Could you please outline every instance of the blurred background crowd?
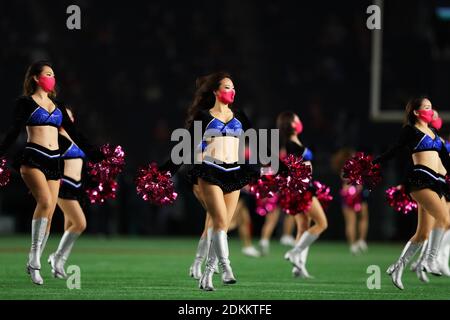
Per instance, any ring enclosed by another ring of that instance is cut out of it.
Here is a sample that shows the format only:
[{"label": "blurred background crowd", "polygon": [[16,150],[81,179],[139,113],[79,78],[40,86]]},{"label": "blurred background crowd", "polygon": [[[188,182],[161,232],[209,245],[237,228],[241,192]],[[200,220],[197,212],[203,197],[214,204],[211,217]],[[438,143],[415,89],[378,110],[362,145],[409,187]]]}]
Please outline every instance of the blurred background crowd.
[{"label": "blurred background crowd", "polygon": [[[184,114],[192,98],[197,77],[219,70],[228,70],[233,76],[237,92],[235,105],[245,111],[258,128],[274,128],[277,114],[284,110],[292,110],[299,115],[304,125],[304,132],[299,139],[314,152],[314,172],[317,179],[330,186],[335,199],[327,212],[329,228],[322,238],[344,240],[344,225],[339,197],[340,177],[331,164],[332,156],[343,147],[379,154],[394,140],[402,124],[398,121],[378,122],[370,118],[369,108],[372,38],[372,31],[366,28],[367,8],[373,2],[364,0],[303,2],[295,1],[247,1],[229,0],[222,2],[200,0],[193,2],[165,1],[131,1],[127,2],[87,1],[16,0],[2,3],[0,13],[0,31],[2,42],[0,53],[2,112],[0,119],[0,135],[4,134],[11,122],[14,99],[21,94],[22,82],[27,66],[35,60],[48,59],[54,64],[60,99],[74,108],[78,124],[93,143],[122,145],[127,155],[127,167],[121,177],[117,199],[102,205],[86,205],[89,233],[103,235],[173,235],[200,234],[205,214],[181,176],[176,178],[179,197],[174,205],[160,208],[149,205],[136,195],[133,179],[137,168],[152,161],[163,162],[169,155],[170,136],[173,129],[183,126]],[[445,9],[450,6],[450,1],[385,1],[382,14],[383,42],[381,104],[382,110],[402,110],[410,96],[426,93],[439,111],[448,111],[450,99],[450,17]],[[415,224],[415,214],[404,216],[386,206],[383,190],[397,184],[400,161],[384,169],[384,184],[372,192],[369,201],[370,221],[369,240],[394,240],[407,238]],[[9,186],[0,190],[0,233],[27,232],[34,201],[16,172]],[[81,30],[68,30],[66,9],[71,3],[81,7]],[[264,219],[252,213],[255,234]],[[55,214],[54,227],[62,229],[62,215]],[[17,151],[24,145],[25,131],[16,144]],[[443,131],[446,139],[448,123],[444,123]]]}]

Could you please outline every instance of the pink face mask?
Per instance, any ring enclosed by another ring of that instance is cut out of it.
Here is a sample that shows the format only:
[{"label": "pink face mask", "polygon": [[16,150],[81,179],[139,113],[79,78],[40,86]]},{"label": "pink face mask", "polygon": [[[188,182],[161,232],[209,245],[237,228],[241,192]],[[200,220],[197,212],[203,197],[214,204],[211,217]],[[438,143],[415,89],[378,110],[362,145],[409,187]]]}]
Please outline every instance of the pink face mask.
[{"label": "pink face mask", "polygon": [[442,126],[442,119],[439,117],[435,119],[430,122],[430,125],[437,130],[440,130]]},{"label": "pink face mask", "polygon": [[40,76],[38,79],[38,84],[46,93],[53,91],[55,86],[55,78],[51,76]]},{"label": "pink face mask", "polygon": [[298,135],[299,134],[303,131],[303,125],[301,121],[297,121],[299,122],[294,122],[292,125],[294,129],[296,134]]},{"label": "pink face mask", "polygon": [[430,123],[433,119],[434,111],[430,109],[431,110],[418,110],[419,116],[418,114],[418,118],[422,120],[427,123]]},{"label": "pink face mask", "polygon": [[222,90],[218,93],[217,97],[219,101],[225,104],[229,104],[233,103],[235,95],[235,90],[231,90],[227,91]]}]

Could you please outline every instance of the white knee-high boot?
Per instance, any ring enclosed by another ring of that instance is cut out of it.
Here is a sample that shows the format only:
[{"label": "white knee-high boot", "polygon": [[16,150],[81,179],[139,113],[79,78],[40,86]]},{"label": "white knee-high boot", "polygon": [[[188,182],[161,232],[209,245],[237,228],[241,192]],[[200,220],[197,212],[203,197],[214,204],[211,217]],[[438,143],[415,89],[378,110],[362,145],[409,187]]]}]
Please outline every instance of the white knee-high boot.
[{"label": "white knee-high boot", "polygon": [[66,231],[63,235],[61,239],[56,252],[50,255],[48,262],[50,263],[54,277],[62,279],[66,279],[67,277],[64,268],[65,263],[70,255],[72,249],[75,242],[78,238],[80,234]]},{"label": "white knee-high boot", "polygon": [[47,218],[32,219],[31,245],[27,267],[27,272],[30,274],[32,282],[39,285],[43,285],[43,280],[40,274],[40,270],[41,266],[40,259],[42,244],[44,240],[48,222]]},{"label": "white knee-high boot", "polygon": [[402,282],[402,275],[404,269],[413,257],[421,247],[423,243],[421,242],[413,242],[409,241],[405,246],[397,262],[392,265],[388,268],[387,272],[391,277],[393,284],[398,288],[402,290],[404,289]]}]

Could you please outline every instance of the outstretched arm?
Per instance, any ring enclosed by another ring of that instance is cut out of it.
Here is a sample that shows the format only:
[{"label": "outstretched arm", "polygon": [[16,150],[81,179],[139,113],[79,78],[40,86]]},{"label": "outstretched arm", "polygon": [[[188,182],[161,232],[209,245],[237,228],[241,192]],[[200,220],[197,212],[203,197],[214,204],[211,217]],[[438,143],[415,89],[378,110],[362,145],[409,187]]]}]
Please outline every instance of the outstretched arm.
[{"label": "outstretched arm", "polygon": [[78,131],[76,127],[70,118],[65,107],[62,107],[61,110],[63,115],[62,126],[66,131],[69,135],[72,140],[81,148],[92,161],[98,162],[104,159],[104,155],[102,153],[97,147],[89,143],[88,139]]},{"label": "outstretched arm", "polygon": [[13,119],[12,124],[6,134],[0,146],[0,156],[3,156],[11,146],[17,139],[22,129],[25,125],[32,111],[32,107],[25,98],[19,98],[16,102],[13,115]]},{"label": "outstretched arm", "polygon": [[407,146],[408,142],[413,140],[414,138],[414,132],[411,126],[407,126],[403,127],[399,137],[396,142],[392,145],[383,153],[377,157],[372,161],[375,164],[379,163],[382,164],[393,158],[400,150],[406,146]]}]

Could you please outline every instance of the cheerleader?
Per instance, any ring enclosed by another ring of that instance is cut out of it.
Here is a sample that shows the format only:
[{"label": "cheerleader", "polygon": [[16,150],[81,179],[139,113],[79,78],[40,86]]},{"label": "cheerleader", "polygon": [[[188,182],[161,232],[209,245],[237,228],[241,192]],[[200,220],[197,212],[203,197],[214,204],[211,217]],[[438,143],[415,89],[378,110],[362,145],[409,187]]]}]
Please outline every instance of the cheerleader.
[{"label": "cheerleader", "polygon": [[[443,275],[450,277],[449,259],[450,257],[450,225],[445,232],[442,241],[438,254],[438,262],[440,266],[440,269]],[[446,191],[445,196],[447,207],[447,211],[450,216],[450,192]],[[450,153],[450,143],[448,139],[445,143],[447,153]],[[448,185],[447,188],[450,188]]]},{"label": "cheerleader", "polygon": [[[298,276],[302,278],[307,278],[311,277],[306,269],[306,261],[310,245],[315,242],[322,232],[327,229],[327,219],[321,205],[316,196],[313,196],[311,208],[308,211],[295,214],[295,218],[297,229],[297,237],[295,246],[285,254],[285,258],[293,264],[293,268],[292,272],[294,276]],[[303,130],[303,126],[298,116],[294,112],[287,111],[280,114],[277,119],[277,126],[280,131],[280,139],[285,147],[287,155],[292,154],[296,156],[301,156],[306,164],[311,166],[312,152],[307,148],[303,146],[298,137]],[[310,190],[315,194],[315,190],[311,182]],[[315,224],[310,226],[311,219]]]},{"label": "cheerleader", "polygon": [[[423,261],[420,267],[424,271],[438,276],[442,274],[436,259],[438,250],[444,233],[449,223],[448,211],[444,196],[446,187],[444,176],[450,168],[450,158],[436,130],[428,125],[433,120],[433,112],[430,100],[425,97],[419,97],[408,101],[405,112],[405,123],[402,129],[398,142],[383,154],[377,157],[373,162],[382,164],[393,157],[399,151],[406,147],[411,155],[413,165],[404,183],[406,192],[419,204],[417,230],[404,248],[398,260],[388,268],[387,272],[391,277],[393,284],[403,291],[402,275],[406,266],[428,238],[428,244]],[[435,220],[433,232],[430,234]]]},{"label": "cheerleader", "polygon": [[[443,275],[450,277],[449,259],[450,253],[450,225],[449,225],[443,236],[441,244],[438,252],[437,259],[441,271]],[[437,111],[435,111],[432,122],[429,124],[434,128],[439,131],[441,129],[443,122]],[[448,211],[449,216],[450,214],[450,187],[447,185],[446,191],[444,195],[447,205]],[[450,155],[450,144],[449,140],[446,141],[442,139],[445,146],[446,150]]]},{"label": "cheerleader", "polygon": [[[84,162],[86,155],[70,137],[66,130],[62,126],[59,130],[59,135],[58,140],[62,163],[62,176],[57,203],[64,215],[64,233],[56,251],[49,256],[48,261],[51,266],[52,272],[55,278],[66,279],[67,277],[64,266],[69,256],[75,242],[83,231],[86,229],[86,219],[82,208],[80,204],[83,198],[82,174]],[[65,107],[72,123],[75,121],[71,108]]]},{"label": "cheerleader", "polygon": [[[207,210],[211,217],[213,228],[209,253],[205,269],[199,282],[199,288],[206,291],[214,290],[213,281],[214,267],[217,259],[222,271],[222,280],[224,284],[234,284],[236,281],[229,258],[227,230],[229,222],[234,214],[238,202],[240,189],[249,183],[251,179],[260,176],[259,166],[253,171],[253,166],[245,164],[239,164],[239,138],[241,134],[251,127],[249,120],[243,111],[233,106],[235,91],[233,82],[229,74],[221,72],[201,77],[197,82],[197,87],[193,101],[188,113],[186,126],[194,138],[194,126],[201,124],[201,141],[195,141],[193,145],[196,146],[191,155],[191,161],[197,160],[189,172],[192,181],[197,182]],[[170,171],[173,175],[182,164],[176,165],[170,158],[160,169]]]},{"label": "cheerleader", "polygon": [[[369,219],[368,206],[367,202],[369,194],[369,190],[364,188],[361,186],[354,186],[346,183],[345,179],[342,179],[342,187],[340,193],[342,201],[341,205],[345,223],[345,232],[351,254],[356,255],[367,251],[368,247],[366,241]],[[348,148],[344,148],[339,150],[334,157],[332,165],[335,171],[339,173],[342,172],[342,169],[346,160],[351,158],[355,152],[354,150]]]},{"label": "cheerleader", "polygon": [[23,95],[17,99],[14,111],[13,124],[0,146],[0,156],[4,155],[17,138],[22,128],[26,127],[28,137],[26,145],[22,153],[15,160],[13,165],[15,169],[19,171],[24,181],[37,203],[33,216],[31,228],[31,247],[26,268],[31,277],[32,282],[39,285],[44,283],[40,273],[41,264],[40,259],[42,251],[48,238],[52,216],[56,206],[58,195],[61,175],[59,163],[60,153],[58,143],[58,128],[63,126],[70,135],[84,150],[89,151],[91,157],[101,157],[76,131],[65,109],[60,102],[56,102],[55,79],[54,70],[49,62],[39,61],[31,65],[26,72],[23,89]]},{"label": "cheerleader", "polygon": [[[450,230],[447,230],[444,234],[437,256],[437,260],[441,271],[443,275],[450,276],[450,272],[448,264],[449,255],[450,247]],[[426,273],[422,270],[421,265],[424,260],[425,256],[428,246],[428,240],[425,240],[418,258],[415,262],[411,264],[411,270],[416,272],[417,275],[420,280],[428,284],[429,279]],[[433,119],[430,123],[430,126],[439,131],[442,126],[442,120],[439,116],[437,111],[434,111]],[[450,214],[450,194],[447,190],[444,194]],[[442,141],[445,145],[447,152],[450,153],[450,144],[441,138]],[[421,210],[420,205],[418,210]]]}]

